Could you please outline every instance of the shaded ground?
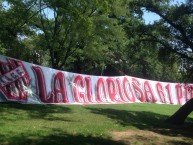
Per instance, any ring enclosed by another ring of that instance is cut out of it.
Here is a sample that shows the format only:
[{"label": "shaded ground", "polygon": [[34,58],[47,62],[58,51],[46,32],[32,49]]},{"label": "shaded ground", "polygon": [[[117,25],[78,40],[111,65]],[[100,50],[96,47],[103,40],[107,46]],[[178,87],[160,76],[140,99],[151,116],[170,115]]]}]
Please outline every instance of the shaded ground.
[{"label": "shaded ground", "polygon": [[130,129],[126,131],[111,131],[110,133],[112,136],[112,140],[124,143],[126,145],[134,145],[132,144],[141,145],[166,145],[164,144],[173,145],[192,145],[193,143],[193,123],[192,118],[188,118],[184,125],[179,126],[167,124],[168,123],[164,123],[165,120],[168,116],[151,112],[143,111],[134,111],[122,110],[106,108],[87,108],[93,113],[94,113],[107,116],[107,117],[112,119],[123,126],[131,126],[135,127],[134,129]]},{"label": "shaded ground", "polygon": [[144,130],[130,130],[126,131],[120,132],[115,131],[111,132],[112,138],[115,141],[124,143],[126,145],[161,145],[191,145],[193,144],[193,140],[185,137],[179,136],[171,136],[173,137],[166,135],[160,134],[152,131]]},{"label": "shaded ground", "polygon": [[126,144],[120,141],[113,140],[109,139],[105,139],[100,137],[87,136],[81,135],[75,135],[63,133],[63,132],[60,133],[56,132],[58,133],[53,132],[53,135],[45,136],[31,136],[23,134],[22,135],[20,134],[16,136],[14,136],[11,140],[2,142],[0,142],[0,145],[126,145]]},{"label": "shaded ground", "polygon": [[144,145],[166,145],[164,144],[173,145],[193,145],[193,115],[187,119],[185,124],[182,126],[172,126],[164,123],[165,119],[177,109],[175,108],[172,112],[169,110],[175,106],[157,105],[134,104],[116,105],[96,105],[88,106],[90,105],[81,106],[47,105],[35,105],[11,104],[5,103],[7,104],[0,104],[0,145],[73,145]]}]

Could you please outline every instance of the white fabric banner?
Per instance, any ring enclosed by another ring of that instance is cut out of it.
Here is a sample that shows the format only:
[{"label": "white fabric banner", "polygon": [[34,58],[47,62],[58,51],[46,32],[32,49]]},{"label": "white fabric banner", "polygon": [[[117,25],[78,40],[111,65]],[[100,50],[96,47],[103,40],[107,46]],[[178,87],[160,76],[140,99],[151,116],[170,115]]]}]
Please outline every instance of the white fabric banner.
[{"label": "white fabric banner", "polygon": [[46,104],[111,104],[126,103],[143,102],[169,104],[177,104],[182,105],[187,102],[191,98],[193,98],[193,93],[192,84],[185,84],[162,82],[147,80],[133,77],[129,76],[118,76],[114,77],[100,76],[94,76],[74,73],[57,70],[29,63],[15,59],[3,56],[0,56],[0,102],[13,101],[24,103],[37,104],[37,103]]}]

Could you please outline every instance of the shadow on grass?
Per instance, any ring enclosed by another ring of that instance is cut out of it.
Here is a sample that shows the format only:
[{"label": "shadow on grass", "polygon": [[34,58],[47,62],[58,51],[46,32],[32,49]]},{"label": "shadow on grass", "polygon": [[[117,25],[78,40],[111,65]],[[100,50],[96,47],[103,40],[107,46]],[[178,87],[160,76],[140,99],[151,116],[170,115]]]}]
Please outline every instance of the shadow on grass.
[{"label": "shadow on grass", "polygon": [[11,103],[13,102],[9,103],[5,102],[7,103],[0,103],[0,113],[4,113],[16,115],[20,115],[21,117],[27,114],[31,119],[43,119],[54,120],[58,120],[62,119],[61,121],[69,121],[67,120],[62,120],[64,119],[52,115],[52,114],[61,113],[70,113],[71,111],[71,109],[62,105],[55,105],[33,104],[27,104]]},{"label": "shadow on grass", "polygon": [[193,144],[181,141],[172,141],[168,142],[169,144],[174,145],[191,145]]},{"label": "shadow on grass", "polygon": [[107,117],[112,119],[123,126],[133,126],[139,129],[143,130],[147,130],[155,132],[161,134],[171,136],[178,136],[180,135],[185,137],[189,137],[189,138],[193,137],[192,130],[193,132],[193,123],[192,119],[188,119],[188,123],[187,121],[183,126],[175,126],[165,123],[165,119],[169,117],[168,116],[155,113],[151,112],[141,111],[131,111],[121,110],[102,108],[86,108],[89,110],[93,113],[94,113],[107,116]]},{"label": "shadow on grass", "polygon": [[53,134],[46,136],[32,136],[24,134],[15,136],[6,141],[0,137],[1,145],[126,145],[122,142],[114,141],[108,138],[97,137],[91,136],[77,135],[67,134],[59,131],[55,132],[53,130]]}]

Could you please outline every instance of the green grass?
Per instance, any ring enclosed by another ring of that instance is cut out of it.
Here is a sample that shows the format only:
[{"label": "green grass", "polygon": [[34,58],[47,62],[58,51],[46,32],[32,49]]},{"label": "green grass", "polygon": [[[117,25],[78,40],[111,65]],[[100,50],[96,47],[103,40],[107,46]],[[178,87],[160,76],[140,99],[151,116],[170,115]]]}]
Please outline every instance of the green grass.
[{"label": "green grass", "polygon": [[173,105],[147,104],[134,103],[134,104],[94,105],[32,105],[26,104],[4,103],[0,103],[0,145],[71,145],[125,145],[125,143],[121,141],[117,142],[112,140],[110,132],[113,131],[140,130],[145,130],[152,131],[169,136],[179,136],[191,140],[193,132],[193,114],[190,114],[184,126],[170,126],[164,123],[164,120],[175,112],[181,106]]}]

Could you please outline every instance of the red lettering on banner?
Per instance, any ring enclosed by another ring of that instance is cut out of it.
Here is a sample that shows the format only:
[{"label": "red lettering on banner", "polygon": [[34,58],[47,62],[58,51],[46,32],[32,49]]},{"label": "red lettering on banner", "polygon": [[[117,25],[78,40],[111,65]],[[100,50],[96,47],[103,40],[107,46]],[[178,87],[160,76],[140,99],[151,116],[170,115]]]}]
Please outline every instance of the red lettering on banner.
[{"label": "red lettering on banner", "polygon": [[[20,100],[22,101],[26,101],[27,99],[27,94],[25,86],[26,87],[29,85],[24,85],[23,81],[21,80],[19,80],[15,82],[15,86],[13,83],[12,86],[12,87],[16,87],[16,91],[18,91],[18,95],[16,96],[14,97],[16,97]],[[13,90],[12,91],[13,93]]]},{"label": "red lettering on banner", "polygon": [[108,86],[108,90],[109,96],[112,101],[118,101],[116,98],[117,93],[118,91],[115,80],[112,78],[107,78],[107,81],[106,79]]},{"label": "red lettering on banner", "polygon": [[20,75],[23,75],[23,72],[21,70],[17,69],[16,68],[16,72]]},{"label": "red lettering on banner", "polygon": [[[18,61],[11,59],[10,58],[10,62],[14,67],[18,67],[16,69],[17,74],[24,77],[21,78],[22,82],[26,85],[24,86],[28,86],[30,83],[30,78],[27,72],[27,71],[24,66],[22,62],[23,61]],[[18,69],[20,68],[18,66],[22,67],[22,69]]]},{"label": "red lettering on banner", "polygon": [[77,75],[79,76],[76,76],[74,80],[73,91],[74,97],[76,102],[81,103],[88,103],[88,102],[85,92],[85,87],[86,89],[85,84],[85,83],[82,76],[81,75]]},{"label": "red lettering on banner", "polygon": [[181,100],[183,97],[182,90],[182,86],[178,84],[175,86],[176,90],[176,91],[178,102],[181,106],[182,104]]},{"label": "red lettering on banner", "polygon": [[[0,80],[1,80],[0,84],[2,87],[10,84],[13,83],[19,79],[23,80],[22,79],[23,76],[24,78],[25,73],[24,72],[25,70],[20,66],[17,67],[16,65],[17,68],[12,68],[11,70],[7,72],[5,71],[3,75],[0,76]],[[17,70],[21,69],[23,73],[22,74],[18,74],[17,71]]]},{"label": "red lettering on banner", "polygon": [[0,77],[0,82],[2,86],[5,86],[6,85],[6,81],[2,78],[4,77]]},{"label": "red lettering on banner", "polygon": [[4,76],[5,80],[9,82],[13,82],[14,80],[6,76]]},{"label": "red lettering on banner", "polygon": [[153,90],[149,82],[149,81],[146,80],[144,83],[144,90],[146,97],[147,102],[155,102],[153,103],[157,102],[157,98],[156,100],[154,93],[153,94]]},{"label": "red lettering on banner", "polygon": [[161,102],[165,104],[166,103],[165,94],[164,93],[162,84],[159,82],[156,84],[156,89],[158,94],[161,101]]},{"label": "red lettering on banner", "polygon": [[59,72],[54,76],[54,90],[51,91],[47,97],[47,92],[45,80],[43,72],[41,68],[37,66],[32,66],[33,69],[36,75],[37,79],[37,83],[39,95],[41,101],[45,103],[68,103],[67,94],[65,84],[64,75]]},{"label": "red lettering on banner", "polygon": [[189,88],[191,88],[187,85],[184,86],[185,91],[185,95],[186,103],[189,99],[189,96],[190,92],[189,94],[190,90]]},{"label": "red lettering on banner", "polygon": [[91,78],[90,77],[86,77],[85,79],[86,83],[86,88],[88,101],[92,103],[97,102],[93,99],[92,94],[92,89]]},{"label": "red lettering on banner", "polygon": [[185,92],[186,103],[188,101],[192,98],[193,98],[193,86],[191,85],[186,85],[184,86]]},{"label": "red lettering on banner", "polygon": [[140,82],[135,78],[132,78],[132,83],[134,90],[136,98],[138,98],[141,102],[145,102],[146,100],[145,96],[142,90]]},{"label": "red lettering on banner", "polygon": [[190,98],[190,99],[193,98],[193,85],[189,85]]},{"label": "red lettering on banner", "polygon": [[108,102],[107,99],[107,92],[104,79],[103,78],[99,78],[97,82],[97,101],[100,102],[104,102],[102,103]]},{"label": "red lettering on banner", "polygon": [[123,88],[125,96],[127,97],[129,101],[134,102],[135,102],[135,97],[132,90],[129,80],[128,81],[127,77],[124,77],[123,82]]},{"label": "red lettering on banner", "polygon": [[55,99],[55,103],[65,103],[69,102],[67,96],[67,94],[66,87],[64,74],[61,72],[59,72],[55,75],[54,80],[54,89]]},{"label": "red lettering on banner", "polygon": [[74,84],[72,90],[73,88],[73,97],[74,97],[76,102],[81,103],[96,103],[96,101],[92,96],[92,89],[91,78],[89,77],[85,77],[85,78],[81,75],[77,75],[79,76],[76,76],[74,80]]},{"label": "red lettering on banner", "polygon": [[[128,76],[120,77],[104,77],[83,75],[79,74],[75,75],[71,73],[67,74],[69,81],[73,80],[67,84],[66,83],[65,73],[60,71],[52,70],[53,77],[51,74],[45,75],[46,68],[29,64],[13,59],[7,59],[7,61],[5,62],[0,61],[0,89],[1,93],[6,97],[1,99],[3,102],[5,98],[9,101],[22,101],[28,103],[32,103],[35,98],[31,98],[27,99],[27,97],[31,97],[32,90],[29,89],[35,85],[33,84],[30,85],[30,77],[25,67],[26,65],[27,68],[32,67],[34,74],[36,77],[36,83],[38,95],[37,96],[42,103],[69,103],[69,99],[71,103],[104,103],[137,102],[135,101],[146,102],[162,103],[179,104],[181,105],[185,102],[189,101],[193,96],[193,84],[179,84],[156,82],[151,81]],[[66,85],[70,85],[72,83],[73,85],[67,87],[72,89],[67,93],[67,90]],[[68,98],[68,93],[69,93],[72,98]],[[1,60],[5,60],[4,56]],[[31,70],[28,71],[31,73]]]},{"label": "red lettering on banner", "polygon": [[117,78],[116,80],[118,87],[120,99],[124,102],[129,102],[129,99],[124,95],[123,91],[122,87],[123,88],[121,84],[121,82],[120,78]]},{"label": "red lettering on banner", "polygon": [[13,72],[10,73],[10,74],[13,79],[18,79],[20,76]]},{"label": "red lettering on banner", "polygon": [[47,94],[47,93],[45,80],[43,72],[41,68],[37,66],[32,66],[33,69],[35,73],[37,78],[36,81],[38,82],[37,84],[38,88],[37,88],[39,93],[39,97],[42,102],[47,103],[54,103],[54,97],[53,99],[54,95],[52,91],[49,95],[48,97]]},{"label": "red lettering on banner", "polygon": [[169,83],[167,86],[166,84],[166,88],[165,86],[167,93],[168,97],[170,102],[170,104],[174,104],[172,97],[171,91],[171,87]]},{"label": "red lettering on banner", "polygon": [[3,93],[8,100],[15,101],[26,101],[27,99],[27,87],[29,86],[30,82],[30,78],[22,62],[17,60],[12,59],[8,59],[8,63],[4,62],[0,62],[0,75],[1,73],[0,80],[0,88]]}]

